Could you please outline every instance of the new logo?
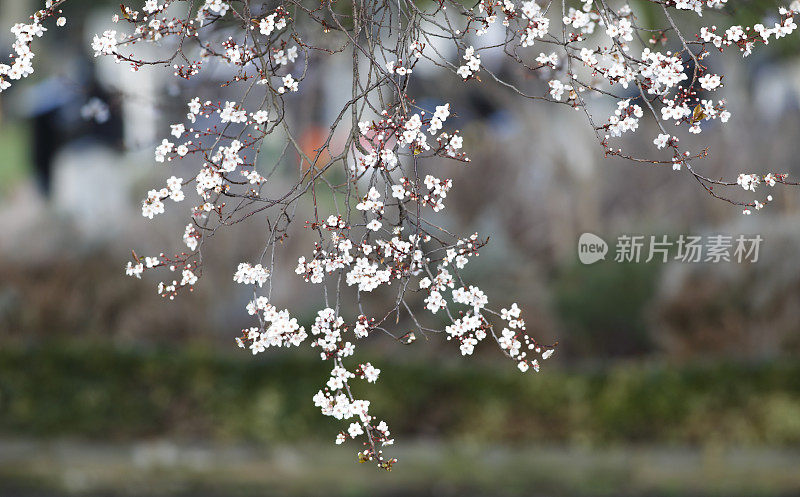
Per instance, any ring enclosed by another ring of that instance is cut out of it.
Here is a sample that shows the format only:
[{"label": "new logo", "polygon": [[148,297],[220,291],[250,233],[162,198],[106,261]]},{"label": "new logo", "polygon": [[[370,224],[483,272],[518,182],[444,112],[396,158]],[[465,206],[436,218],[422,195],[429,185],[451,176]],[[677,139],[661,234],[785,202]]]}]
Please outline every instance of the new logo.
[{"label": "new logo", "polygon": [[608,251],[608,245],[603,239],[598,236],[591,233],[583,233],[578,240],[578,255],[580,262],[587,265],[592,264],[600,260],[604,259]]}]

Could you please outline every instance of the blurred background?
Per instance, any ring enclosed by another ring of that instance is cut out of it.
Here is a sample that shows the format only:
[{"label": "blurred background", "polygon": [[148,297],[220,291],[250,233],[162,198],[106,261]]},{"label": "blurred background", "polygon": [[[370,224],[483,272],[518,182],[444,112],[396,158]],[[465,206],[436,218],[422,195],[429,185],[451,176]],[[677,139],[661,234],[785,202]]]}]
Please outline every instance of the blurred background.
[{"label": "blurred background", "polygon": [[[473,163],[440,166],[455,183],[441,220],[457,232],[490,235],[492,240],[468,272],[499,305],[521,304],[532,337],[561,344],[539,373],[523,375],[488,344],[464,359],[452,343],[435,339],[402,346],[375,336],[365,342],[371,362],[382,370],[381,380],[364,392],[378,415],[390,423],[400,461],[388,475],[355,461],[355,444],[333,445],[339,426],[321,415],[310,400],[328,374],[315,354],[271,353],[254,357],[235,348],[233,338],[250,323],[244,309],[249,292],[230,281],[237,263],[259,252],[263,238],[257,230],[240,230],[216,240],[206,258],[206,271],[194,292],[167,303],[155,293],[156,280],[125,278],[123,269],[132,248],[144,255],[178,247],[185,220],[181,209],[172,209],[152,223],[141,217],[140,202],[147,190],[175,172],[153,162],[152,148],[185,113],[186,95],[216,96],[213,84],[182,89],[168,71],[130,69],[91,58],[89,40],[120,9],[114,2],[72,0],[66,9],[67,25],[37,41],[36,75],[0,95],[0,495],[643,495],[800,495],[800,190],[777,189],[770,207],[752,216],[708,196],[687,174],[604,158],[580,112],[524,102],[489,85],[466,85],[453,93],[452,76],[420,66],[412,93],[424,108],[443,103],[437,95],[447,94]],[[800,172],[800,62],[797,39],[790,37],[743,60],[734,54],[715,59],[733,117],[725,127],[703,126],[712,156],[696,166],[707,176],[731,178],[742,172]],[[764,239],[756,264],[614,263],[613,243],[619,235],[715,235],[760,234]],[[312,149],[350,88],[325,83],[350,76],[343,60],[320,60],[294,104]],[[287,265],[274,299],[309,325],[318,301]],[[582,232],[593,232],[612,244],[610,258],[588,267],[578,262],[577,240]],[[0,0],[0,47],[12,44],[8,28],[39,6],[32,0]],[[632,151],[652,155],[656,128],[643,122],[644,129],[624,144]],[[755,23],[767,2],[744,2],[733,14],[739,22]],[[290,156],[272,181],[277,189],[293,181],[299,163]],[[287,260],[296,259],[307,246],[301,234],[287,243]],[[484,65],[500,71],[515,71],[501,59],[485,56]],[[281,150],[267,143],[264,155],[275,160]]]}]

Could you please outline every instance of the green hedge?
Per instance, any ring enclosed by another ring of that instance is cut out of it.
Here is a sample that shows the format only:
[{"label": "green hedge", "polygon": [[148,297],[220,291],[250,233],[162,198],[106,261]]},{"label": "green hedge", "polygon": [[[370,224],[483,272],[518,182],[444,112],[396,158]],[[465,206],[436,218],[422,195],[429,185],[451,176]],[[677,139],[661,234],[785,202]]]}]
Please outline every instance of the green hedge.
[{"label": "green hedge", "polygon": [[[405,363],[371,360],[384,371],[376,385],[353,381],[357,393],[373,401],[372,413],[388,421],[395,435],[430,436],[479,442],[524,443],[536,441],[587,444],[630,443],[719,444],[791,446],[800,444],[800,361],[768,363],[721,363],[675,366],[633,363],[584,372],[560,370],[553,363],[541,373],[522,375],[510,364],[487,365],[465,360],[448,363]],[[265,442],[332,437],[340,427],[333,419],[320,416],[310,399],[326,378],[326,365],[309,355],[222,356],[208,349],[119,350],[106,346],[50,346],[44,347],[7,347],[0,351],[0,435],[73,436],[119,440],[155,436]]]}]

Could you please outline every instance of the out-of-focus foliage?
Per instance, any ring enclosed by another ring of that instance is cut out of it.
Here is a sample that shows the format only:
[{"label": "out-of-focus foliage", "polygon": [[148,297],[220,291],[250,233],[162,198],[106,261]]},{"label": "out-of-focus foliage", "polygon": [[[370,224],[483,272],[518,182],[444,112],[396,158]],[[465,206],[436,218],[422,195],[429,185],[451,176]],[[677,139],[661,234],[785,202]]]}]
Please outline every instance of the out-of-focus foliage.
[{"label": "out-of-focus foliage", "polygon": [[3,154],[3,159],[0,165],[0,198],[9,193],[10,189],[20,180],[30,173],[28,169],[30,160],[28,156],[30,149],[28,142],[29,138],[24,126],[16,125],[14,126],[3,126],[0,135],[0,150]]},{"label": "out-of-focus foliage", "polygon": [[[395,435],[433,436],[474,442],[599,444],[639,443],[797,446],[800,442],[800,362],[745,363],[721,362],[698,365],[627,363],[596,370],[560,372],[553,368],[534,377],[519,376],[509,369],[454,362],[431,368],[425,363],[383,362],[376,365],[388,374],[376,385],[363,385],[380,410],[375,414],[393,422]],[[277,442],[311,438],[334,438],[334,434],[309,401],[326,372],[318,360],[278,354],[257,362],[200,348],[119,350],[105,345],[79,346],[54,343],[30,348],[11,347],[0,350],[0,432],[126,440],[146,436]]]},{"label": "out-of-focus foliage", "polygon": [[171,306],[153,294],[143,292],[136,282],[120,276],[120,265],[113,255],[104,251],[74,252],[67,246],[63,246],[64,256],[31,264],[19,264],[12,260],[0,261],[0,328],[3,342],[14,341],[31,342],[52,340],[61,338],[104,339],[115,341],[187,340],[198,334],[198,330],[208,331],[204,325],[204,316],[192,311],[198,300],[189,298],[176,302]]},{"label": "out-of-focus foliage", "polygon": [[588,269],[576,263],[561,270],[554,283],[554,299],[557,311],[564,321],[567,347],[574,353],[587,357],[630,355],[646,353],[653,351],[646,318],[647,306],[655,292],[658,274],[662,266],[658,264],[635,264],[631,263],[611,264],[599,264]]}]

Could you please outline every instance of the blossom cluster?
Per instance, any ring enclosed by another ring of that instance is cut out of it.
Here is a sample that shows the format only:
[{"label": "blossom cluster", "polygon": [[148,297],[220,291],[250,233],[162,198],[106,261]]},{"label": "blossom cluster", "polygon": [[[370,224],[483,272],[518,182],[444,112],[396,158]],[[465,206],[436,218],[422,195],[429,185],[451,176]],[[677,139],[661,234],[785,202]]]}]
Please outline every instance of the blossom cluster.
[{"label": "blossom cluster", "polygon": [[[429,4],[370,1],[346,16],[329,9],[307,9],[291,2],[249,3],[242,7],[228,0],[193,2],[146,0],[122,6],[109,25],[91,39],[90,53],[137,69],[167,67],[179,83],[189,80],[185,119],[170,123],[153,145],[154,161],[167,169],[181,163],[180,173],[165,172],[166,182],[146,192],[140,211],[146,219],[155,219],[174,205],[184,206],[188,220],[176,237],[177,253],[142,257],[134,253],[124,272],[138,279],[150,271],[168,274],[155,288],[168,300],[194,287],[202,276],[204,249],[217,233],[256,217],[265,227],[265,247],[229,271],[234,282],[253,291],[246,310],[254,321],[235,341],[255,355],[273,347],[313,347],[330,366],[330,374],[312,400],[322,413],[344,423],[334,440],[359,442],[358,459],[388,469],[396,462],[381,451],[393,442],[387,423],[372,414],[370,401],[354,396],[350,382],[375,383],[382,373],[372,362],[356,358],[356,343],[378,333],[405,345],[436,332],[455,344],[461,355],[472,355],[490,341],[523,372],[537,370],[556,350],[529,337],[521,308],[489,294],[477,282],[465,280],[464,270],[480,253],[488,238],[454,234],[435,219],[445,206],[455,182],[436,169],[444,160],[470,167],[466,149],[474,146],[459,129],[456,103],[417,101],[412,92],[420,74],[432,68],[466,89],[492,84],[527,101],[544,101],[582,111],[604,154],[669,168],[689,176],[708,193],[743,208],[745,215],[765,207],[773,198],[737,199],[724,192],[748,195],[761,185],[794,185],[783,172],[732,173],[728,180],[703,174],[696,162],[708,153],[682,147],[684,133],[700,135],[711,121],[725,125],[732,117],[726,98],[713,98],[727,89],[725,75],[712,70],[711,55],[733,49],[747,57],[755,48],[794,33],[800,0],[780,9],[772,22],[732,26],[720,12],[726,0],[682,0],[652,3],[647,17],[626,1],[562,0],[560,5],[532,0],[481,0],[475,5],[449,0]],[[336,112],[321,142],[309,147],[297,124],[309,120],[299,98],[323,56],[344,57],[353,68],[352,80],[334,83],[351,89],[350,97]],[[286,239],[304,232],[315,236],[296,261],[293,274],[325,301],[311,325],[272,303],[273,279],[284,270],[275,263]],[[44,34],[49,19],[63,27],[59,1],[50,1],[25,24],[14,25],[13,62],[0,65],[0,92],[33,72],[33,41]],[[635,157],[616,145],[616,140],[644,131],[653,156]],[[168,54],[162,59],[150,60],[137,47],[149,43]],[[684,27],[672,16],[677,13],[698,18]],[[92,105],[85,114],[99,120],[102,106]],[[211,87],[215,95],[201,97]]]},{"label": "blossom cluster", "polygon": [[[12,46],[14,53],[9,56],[12,60],[11,64],[0,63],[0,93],[11,87],[12,81],[17,81],[29,77],[34,71],[33,61],[35,56],[32,46],[35,39],[43,36],[47,29],[43,24],[50,18],[62,13],[59,7],[66,0],[47,0],[45,7],[32,15],[30,23],[17,23],[10,30],[14,38]],[[60,15],[55,22],[58,27],[63,27],[66,23],[66,19]]]}]

